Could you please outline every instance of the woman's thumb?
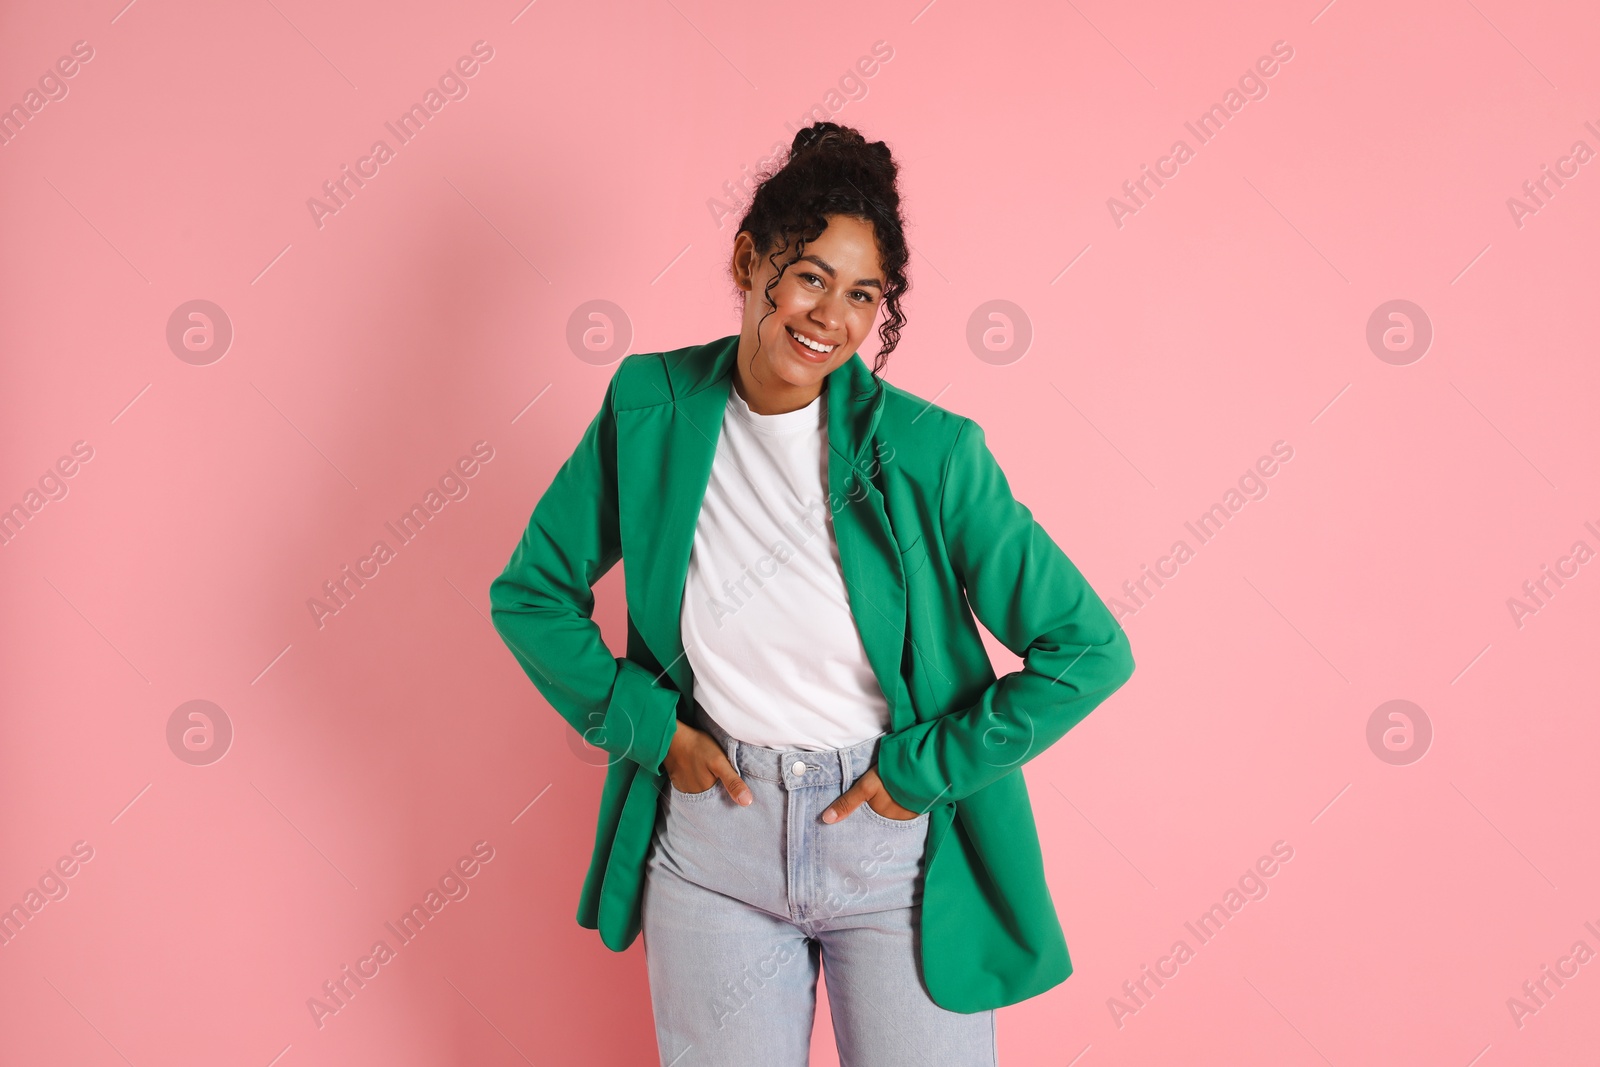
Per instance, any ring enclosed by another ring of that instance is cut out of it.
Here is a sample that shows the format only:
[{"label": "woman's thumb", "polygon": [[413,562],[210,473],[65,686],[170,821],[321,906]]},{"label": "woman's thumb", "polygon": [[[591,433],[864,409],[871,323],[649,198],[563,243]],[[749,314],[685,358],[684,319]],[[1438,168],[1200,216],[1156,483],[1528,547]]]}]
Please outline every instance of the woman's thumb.
[{"label": "woman's thumb", "polygon": [[716,756],[715,765],[716,776],[722,783],[727,793],[740,805],[747,806],[753,801],[753,794],[736,772],[726,754],[719,749]]}]

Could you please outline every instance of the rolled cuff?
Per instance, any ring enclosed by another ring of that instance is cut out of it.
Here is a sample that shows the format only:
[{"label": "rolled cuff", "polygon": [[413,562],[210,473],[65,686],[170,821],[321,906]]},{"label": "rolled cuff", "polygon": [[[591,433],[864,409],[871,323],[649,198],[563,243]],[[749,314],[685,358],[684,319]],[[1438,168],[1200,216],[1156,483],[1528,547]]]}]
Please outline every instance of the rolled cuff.
[{"label": "rolled cuff", "polygon": [[955,800],[949,782],[936,781],[933,769],[927,763],[916,758],[916,746],[923,740],[933,722],[923,722],[885,736],[880,742],[876,756],[876,771],[892,799],[903,807],[921,813],[929,811],[938,804]]},{"label": "rolled cuff", "polygon": [[601,737],[588,737],[588,741],[615,756],[631,759],[650,773],[659,773],[676,724],[680,694],[675,689],[658,684],[652,671],[625,657],[617,657],[618,672],[601,727]]}]

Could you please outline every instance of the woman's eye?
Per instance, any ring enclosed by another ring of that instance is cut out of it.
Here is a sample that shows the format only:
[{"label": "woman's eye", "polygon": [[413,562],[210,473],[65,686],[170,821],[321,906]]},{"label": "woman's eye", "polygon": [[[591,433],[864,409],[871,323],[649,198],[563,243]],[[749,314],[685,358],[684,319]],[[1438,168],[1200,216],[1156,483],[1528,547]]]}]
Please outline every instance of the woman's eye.
[{"label": "woman's eye", "polygon": [[[825,287],[826,283],[820,276],[812,272],[802,272],[798,276],[803,282],[809,284],[814,282],[821,286]],[[858,303],[867,304],[873,302],[873,295],[869,292],[861,290],[856,290],[851,293],[852,299],[857,299]]]}]

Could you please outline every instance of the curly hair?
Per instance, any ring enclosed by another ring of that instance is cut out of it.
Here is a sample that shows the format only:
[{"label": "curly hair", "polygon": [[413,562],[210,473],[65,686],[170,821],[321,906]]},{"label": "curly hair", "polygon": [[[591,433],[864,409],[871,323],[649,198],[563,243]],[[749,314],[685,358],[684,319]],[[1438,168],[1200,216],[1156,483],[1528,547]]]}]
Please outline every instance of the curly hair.
[{"label": "curly hair", "polygon": [[[749,231],[757,251],[776,269],[763,291],[768,307],[761,320],[777,309],[770,293],[790,265],[803,255],[806,243],[817,239],[827,227],[828,216],[843,215],[857,218],[872,225],[887,283],[882,296],[887,309],[879,327],[880,349],[871,372],[876,379],[897,343],[905,320],[899,301],[910,286],[906,271],[909,257],[897,186],[898,165],[884,141],[867,142],[857,130],[830,122],[816,122],[796,133],[785,161],[775,171],[762,173],[752,200],[736,231]],[[792,257],[780,266],[776,261],[777,253],[797,237]]]}]

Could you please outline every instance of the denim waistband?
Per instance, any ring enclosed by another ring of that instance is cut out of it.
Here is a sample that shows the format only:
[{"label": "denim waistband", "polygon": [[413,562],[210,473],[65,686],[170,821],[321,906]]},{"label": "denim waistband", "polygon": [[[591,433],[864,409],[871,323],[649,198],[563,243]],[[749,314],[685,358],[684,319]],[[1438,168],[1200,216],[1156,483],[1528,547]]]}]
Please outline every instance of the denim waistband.
[{"label": "denim waistband", "polygon": [[744,742],[732,737],[695,701],[695,725],[715,738],[722,747],[739,776],[796,785],[837,785],[841,791],[848,788],[873,764],[882,734],[848,747],[818,751],[814,750],[769,748]]}]

